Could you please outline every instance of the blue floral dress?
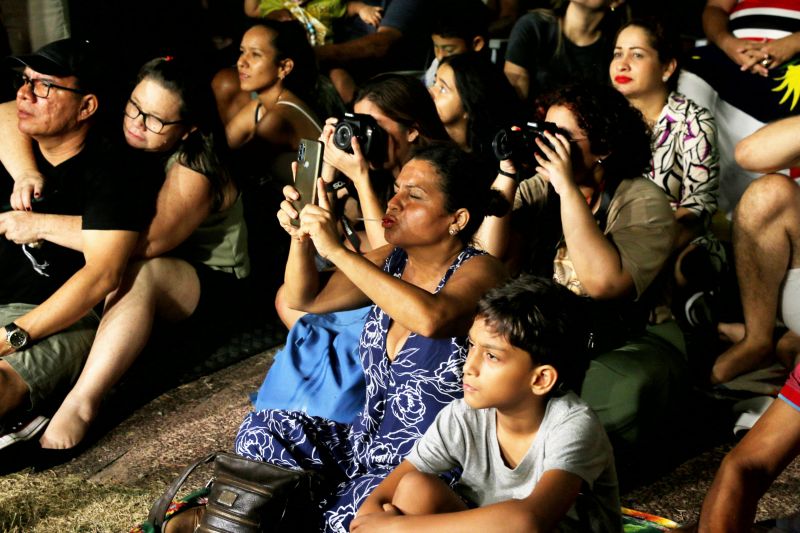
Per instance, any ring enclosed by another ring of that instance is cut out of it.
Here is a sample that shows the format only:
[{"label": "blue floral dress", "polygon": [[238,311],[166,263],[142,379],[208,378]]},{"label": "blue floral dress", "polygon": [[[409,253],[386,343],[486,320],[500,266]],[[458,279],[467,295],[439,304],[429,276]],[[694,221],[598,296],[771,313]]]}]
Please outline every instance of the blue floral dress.
[{"label": "blue floral dress", "polygon": [[[466,355],[464,337],[434,339],[411,333],[392,363],[386,355],[386,337],[392,319],[375,304],[369,314],[360,338],[360,354],[366,378],[366,400],[364,408],[352,425],[344,424],[294,411],[268,410],[250,413],[241,425],[235,444],[235,452],[251,459],[265,461],[282,466],[320,471],[333,488],[332,492],[319,503],[324,531],[345,533],[362,502],[381,481],[402,461],[435,418],[438,412],[453,400],[462,397],[462,368]],[[384,270],[399,278],[408,260],[404,250],[395,248],[385,262]],[[481,252],[468,246],[459,254],[438,285],[437,294],[462,263]]]}]

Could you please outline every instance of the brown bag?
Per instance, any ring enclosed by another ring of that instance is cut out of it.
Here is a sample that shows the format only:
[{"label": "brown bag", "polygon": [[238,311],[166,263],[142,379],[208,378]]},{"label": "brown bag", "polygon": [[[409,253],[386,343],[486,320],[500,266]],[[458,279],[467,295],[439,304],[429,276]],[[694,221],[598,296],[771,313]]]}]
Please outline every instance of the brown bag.
[{"label": "brown bag", "polygon": [[[150,509],[148,521],[157,532],[179,533],[193,531],[201,533],[257,533],[271,531],[314,531],[317,527],[315,513],[308,511],[317,505],[314,493],[320,488],[319,476],[311,472],[289,469],[224,452],[215,452],[187,467]],[[214,471],[207,506],[195,507],[172,517],[165,523],[165,513],[179,488],[196,467],[214,461]]]}]

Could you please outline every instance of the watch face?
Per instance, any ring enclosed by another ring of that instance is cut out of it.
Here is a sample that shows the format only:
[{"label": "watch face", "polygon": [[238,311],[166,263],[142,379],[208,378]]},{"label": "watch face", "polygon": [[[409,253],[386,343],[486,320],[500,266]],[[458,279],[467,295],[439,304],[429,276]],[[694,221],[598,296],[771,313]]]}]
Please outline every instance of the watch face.
[{"label": "watch face", "polygon": [[28,337],[26,333],[20,330],[16,330],[8,334],[7,338],[8,342],[13,348],[18,349],[22,347],[27,343]]}]

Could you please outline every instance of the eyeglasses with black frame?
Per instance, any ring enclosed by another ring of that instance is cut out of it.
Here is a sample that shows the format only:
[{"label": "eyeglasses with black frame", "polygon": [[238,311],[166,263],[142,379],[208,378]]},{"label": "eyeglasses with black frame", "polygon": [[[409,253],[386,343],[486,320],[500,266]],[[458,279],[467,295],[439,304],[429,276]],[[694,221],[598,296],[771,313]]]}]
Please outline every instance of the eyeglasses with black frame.
[{"label": "eyeglasses with black frame", "polygon": [[136,103],[129,99],[126,104],[124,112],[127,117],[131,119],[135,119],[142,115],[145,128],[153,133],[160,134],[165,126],[167,126],[184,122],[184,120],[166,121],[148,113],[144,113],[140,107]]},{"label": "eyeglasses with black frame", "polygon": [[86,93],[80,89],[60,85],[51,81],[39,78],[32,78],[21,72],[15,72],[13,78],[14,89],[18,91],[22,87],[27,84],[30,85],[33,94],[38,98],[45,99],[49,97],[51,89],[54,88],[82,95]]}]

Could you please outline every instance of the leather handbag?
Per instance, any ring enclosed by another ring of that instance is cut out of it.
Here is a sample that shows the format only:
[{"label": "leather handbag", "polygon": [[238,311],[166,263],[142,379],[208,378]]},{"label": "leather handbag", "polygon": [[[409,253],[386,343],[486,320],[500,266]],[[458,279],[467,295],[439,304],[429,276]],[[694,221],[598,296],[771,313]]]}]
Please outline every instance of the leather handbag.
[{"label": "leather handbag", "polygon": [[[156,532],[181,533],[185,531],[195,531],[199,533],[257,533],[273,531],[314,531],[318,527],[313,513],[308,512],[316,506],[315,493],[319,490],[320,480],[318,474],[301,470],[294,470],[224,452],[215,452],[188,466],[172,483],[150,509],[148,521]],[[176,514],[165,522],[165,514],[176,493],[187,478],[197,467],[214,461],[214,470],[207,506],[188,509],[186,513]]]}]

